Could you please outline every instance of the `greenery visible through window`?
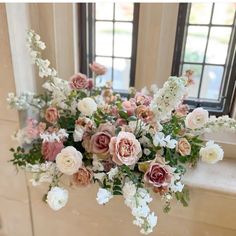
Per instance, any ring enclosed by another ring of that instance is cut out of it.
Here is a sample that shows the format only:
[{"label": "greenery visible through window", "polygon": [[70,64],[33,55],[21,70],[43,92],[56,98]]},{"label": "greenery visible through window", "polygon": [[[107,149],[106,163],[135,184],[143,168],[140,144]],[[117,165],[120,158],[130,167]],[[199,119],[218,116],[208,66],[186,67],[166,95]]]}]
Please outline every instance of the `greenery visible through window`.
[{"label": "greenery visible through window", "polygon": [[107,73],[104,75],[97,78],[97,86],[103,86],[108,81],[112,81],[113,88],[118,91],[127,91],[129,87],[134,85],[134,80],[136,56],[138,9],[137,4],[131,3],[96,3],[94,4],[88,4],[87,12],[88,28],[88,49],[87,54],[89,54],[89,60],[86,66],[93,61],[95,61],[107,67]]},{"label": "greenery visible through window", "polygon": [[195,106],[205,106],[209,109],[217,113],[228,113],[231,102],[233,91],[229,86],[234,87],[235,73],[233,70],[233,66],[235,58],[234,49],[235,51],[235,3],[193,3],[191,4],[180,4],[176,43],[176,49],[174,57],[172,73],[180,75],[190,69],[194,71],[194,74],[193,78],[194,82],[189,91],[189,98],[188,103]]}]

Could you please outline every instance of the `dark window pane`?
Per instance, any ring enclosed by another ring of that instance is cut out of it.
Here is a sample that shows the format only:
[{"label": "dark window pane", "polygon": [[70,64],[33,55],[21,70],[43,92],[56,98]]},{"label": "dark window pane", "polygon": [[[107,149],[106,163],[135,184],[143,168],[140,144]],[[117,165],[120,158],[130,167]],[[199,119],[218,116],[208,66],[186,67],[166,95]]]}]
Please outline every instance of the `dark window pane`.
[{"label": "dark window pane", "polygon": [[219,66],[205,66],[204,68],[202,84],[200,94],[200,98],[218,100],[219,96],[223,73],[223,67]]},{"label": "dark window pane", "polygon": [[130,77],[130,60],[128,59],[119,59],[115,58],[114,61],[114,71],[113,88],[116,90],[127,90],[129,89]]},{"label": "dark window pane", "polygon": [[107,68],[107,72],[106,74],[102,76],[98,76],[96,79],[96,85],[99,86],[104,86],[107,81],[112,81],[112,58],[101,57],[97,57],[96,56],[95,61],[103,65]]},{"label": "dark window pane", "polygon": [[202,66],[200,65],[184,64],[183,67],[182,74],[184,74],[186,70],[192,70],[194,71],[193,78],[194,84],[189,86],[188,91],[188,97],[191,98],[197,98],[198,96],[198,92],[200,81],[201,74],[202,68]]},{"label": "dark window pane", "polygon": [[114,49],[114,54],[115,56],[124,57],[129,57],[131,56],[132,40],[132,23],[122,23],[119,22],[115,23],[115,30]]},{"label": "dark window pane", "polygon": [[231,27],[212,27],[210,32],[210,36],[207,50],[206,57],[206,62],[210,63],[223,64],[224,64],[226,59],[228,47],[228,44],[230,39],[231,31]]},{"label": "dark window pane", "polygon": [[95,10],[96,19],[101,20],[112,20],[113,18],[113,3],[97,3],[95,4],[96,6],[96,12]]},{"label": "dark window pane", "polygon": [[214,12],[212,22],[214,24],[219,24],[232,25],[233,23],[235,11],[235,3],[215,3]]},{"label": "dark window pane", "polygon": [[116,3],[115,6],[115,20],[119,20],[132,21],[133,19],[133,8],[134,4],[132,3]]},{"label": "dark window pane", "polygon": [[209,24],[210,20],[211,13],[212,7],[212,3],[192,3],[191,6],[190,16],[189,19],[189,23],[194,24]]},{"label": "dark window pane", "polygon": [[186,45],[184,59],[185,62],[203,62],[204,55],[206,44],[207,39],[208,27],[202,26],[189,26],[188,29]]},{"label": "dark window pane", "polygon": [[112,54],[112,44],[113,34],[112,36],[113,30],[113,23],[109,22],[96,22],[96,54],[98,55],[102,55],[111,56]]}]

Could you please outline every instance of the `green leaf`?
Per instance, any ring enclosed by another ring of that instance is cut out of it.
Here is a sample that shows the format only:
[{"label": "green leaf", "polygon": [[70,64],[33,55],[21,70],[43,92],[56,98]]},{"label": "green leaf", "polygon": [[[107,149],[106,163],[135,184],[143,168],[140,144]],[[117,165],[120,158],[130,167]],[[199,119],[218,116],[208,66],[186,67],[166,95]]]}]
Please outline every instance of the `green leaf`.
[{"label": "green leaf", "polygon": [[128,119],[128,115],[127,112],[121,110],[120,112],[119,110],[119,113],[120,117],[124,119]]}]

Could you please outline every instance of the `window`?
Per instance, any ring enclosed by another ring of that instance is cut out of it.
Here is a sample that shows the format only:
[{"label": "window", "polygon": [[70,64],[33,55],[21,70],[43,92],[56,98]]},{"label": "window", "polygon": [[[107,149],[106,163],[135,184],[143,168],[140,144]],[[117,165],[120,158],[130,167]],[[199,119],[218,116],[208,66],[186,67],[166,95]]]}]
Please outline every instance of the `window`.
[{"label": "window", "polygon": [[81,47],[81,71],[87,74],[91,73],[88,68],[89,63],[95,61],[107,67],[107,73],[103,76],[98,77],[96,83],[98,86],[102,86],[108,81],[112,81],[114,90],[122,92],[126,92],[130,86],[134,86],[137,40],[138,19],[139,13],[139,4],[129,3],[89,3],[87,4],[80,4],[80,31],[82,35],[80,49]]},{"label": "window", "polygon": [[185,4],[183,3],[179,5],[179,12],[177,26],[175,48],[172,70],[172,75],[182,75],[185,71],[190,69],[194,71],[194,77],[193,75],[194,84],[189,91],[189,99],[185,102],[194,107],[202,106],[206,108],[213,114],[219,115],[222,114],[228,114],[234,97],[236,71],[235,42],[236,44],[235,19],[235,3],[199,3]]}]

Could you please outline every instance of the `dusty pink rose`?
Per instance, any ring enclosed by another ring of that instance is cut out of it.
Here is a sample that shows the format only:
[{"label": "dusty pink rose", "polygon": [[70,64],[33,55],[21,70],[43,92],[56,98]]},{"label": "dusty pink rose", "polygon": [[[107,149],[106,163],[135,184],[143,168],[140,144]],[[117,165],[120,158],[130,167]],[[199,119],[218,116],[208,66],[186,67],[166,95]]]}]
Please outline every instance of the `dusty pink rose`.
[{"label": "dusty pink rose", "polygon": [[109,156],[109,144],[112,137],[113,135],[114,137],[114,126],[110,124],[100,124],[100,125],[97,131],[94,135],[92,135],[90,143],[90,152],[94,153],[98,155],[98,157],[105,158]]},{"label": "dusty pink rose", "polygon": [[59,116],[59,114],[57,110],[58,109],[54,107],[51,107],[47,108],[45,115],[46,122],[47,121],[51,123],[54,123],[58,120]]},{"label": "dusty pink rose", "polygon": [[144,105],[141,105],[137,107],[136,112],[137,117],[145,122],[151,122],[153,120],[154,116],[153,112],[150,109],[150,108]]},{"label": "dusty pink rose", "polygon": [[115,123],[116,123],[117,126],[120,126],[127,125],[127,121],[126,120],[122,118],[118,118]]},{"label": "dusty pink rose", "polygon": [[107,71],[106,67],[98,63],[94,62],[93,63],[89,65],[90,69],[97,75],[104,75],[106,72]]},{"label": "dusty pink rose", "polygon": [[63,143],[61,142],[46,142],[42,143],[42,145],[41,152],[45,160],[52,161],[54,161],[57,155],[58,154],[59,154],[64,147]]},{"label": "dusty pink rose", "polygon": [[146,182],[152,186],[155,187],[159,188],[160,187],[165,187],[169,185],[171,181],[172,175],[170,168],[168,165],[163,165],[159,163],[151,163],[149,167],[144,176],[144,178],[145,182]]},{"label": "dusty pink rose", "polygon": [[191,146],[187,139],[185,138],[180,138],[177,143],[176,147],[176,151],[180,153],[182,155],[180,156],[185,156],[190,155],[191,151]]},{"label": "dusty pink rose", "polygon": [[92,180],[92,176],[93,176],[91,171],[85,167],[81,167],[80,169],[79,167],[78,173],[77,171],[74,175],[73,173],[73,182],[76,184],[74,185],[81,186],[86,186],[90,184]]},{"label": "dusty pink rose", "polygon": [[94,87],[94,83],[93,79],[88,79],[88,87],[87,87],[89,90],[93,88]]},{"label": "dusty pink rose", "polygon": [[152,99],[151,97],[143,94],[139,92],[137,92],[135,96],[135,100],[137,105],[143,105],[148,106],[150,103]]},{"label": "dusty pink rose", "polygon": [[189,110],[189,106],[186,104],[180,104],[175,110],[176,115],[181,116],[179,117],[186,116],[187,115]]},{"label": "dusty pink rose", "polygon": [[139,142],[136,138],[132,133],[128,132],[120,131],[117,137],[112,137],[111,140],[109,147],[110,148],[110,152],[113,156],[112,159],[116,164],[120,165],[124,164],[130,166],[128,165],[132,165],[136,163],[140,157],[142,152],[141,146]]},{"label": "dusty pink rose", "polygon": [[209,114],[207,110],[205,110],[202,108],[196,108],[190,113],[186,116],[185,123],[186,127],[190,129],[199,129],[201,128],[207,123]]},{"label": "dusty pink rose", "polygon": [[136,108],[136,104],[134,100],[132,99],[125,101],[122,102],[122,107],[128,114],[129,115],[133,115]]},{"label": "dusty pink rose", "polygon": [[46,127],[46,123],[42,122],[40,122],[37,127],[39,133],[43,133],[45,131]]},{"label": "dusty pink rose", "polygon": [[88,80],[87,76],[81,73],[76,73],[78,74],[74,74],[70,79],[70,84],[71,88],[77,90],[84,89],[88,88],[89,84],[89,80]]}]

